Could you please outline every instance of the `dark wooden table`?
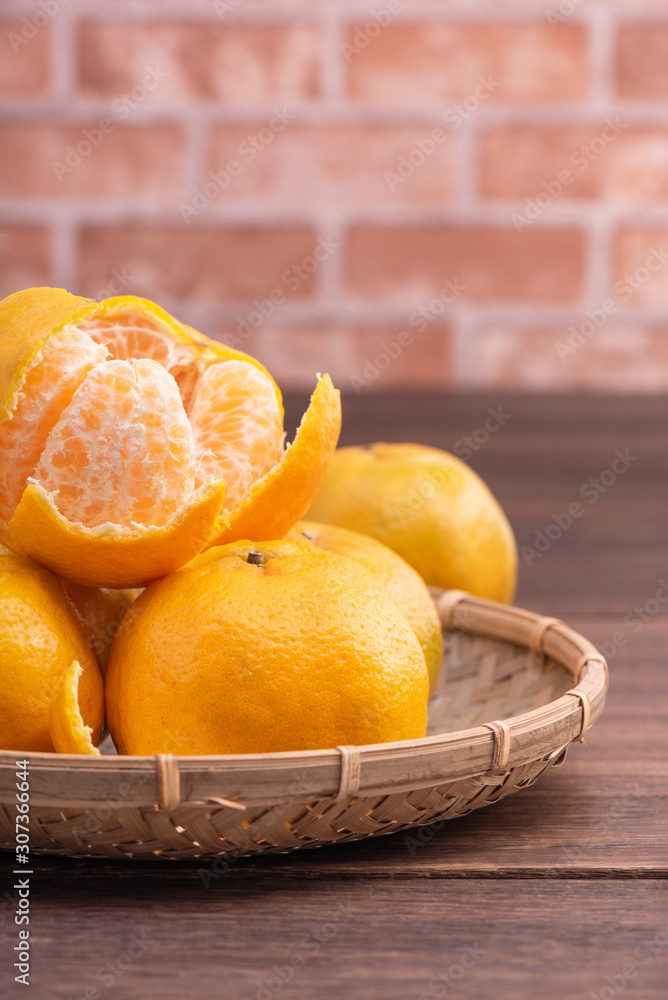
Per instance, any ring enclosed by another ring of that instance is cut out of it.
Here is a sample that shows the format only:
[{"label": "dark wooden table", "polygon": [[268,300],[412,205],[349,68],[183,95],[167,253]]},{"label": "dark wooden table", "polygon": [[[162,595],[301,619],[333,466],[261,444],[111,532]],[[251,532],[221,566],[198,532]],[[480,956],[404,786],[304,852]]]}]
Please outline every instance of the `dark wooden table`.
[{"label": "dark wooden table", "polygon": [[[508,419],[470,458],[509,512],[520,546],[536,549],[536,536],[578,500],[586,510],[541,556],[522,558],[517,603],[566,620],[607,651],[612,682],[606,710],[582,746],[571,747],[565,767],[542,776],[537,785],[445,826],[416,848],[402,834],[293,855],[241,860],[207,886],[196,864],[160,862],[150,864],[38,858],[32,882],[32,983],[29,990],[13,983],[12,951],[17,937],[3,896],[0,918],[0,996],[92,1000],[138,1000],[368,998],[391,1000],[582,998],[668,998],[668,676],[668,406],[663,399],[440,397],[347,398],[342,444],[381,440],[416,440],[450,449],[485,423],[488,408],[502,407]],[[11,855],[0,857],[0,895],[12,886]],[[618,451],[628,457],[624,473],[607,475]],[[294,424],[303,401],[289,400],[288,417]]]}]

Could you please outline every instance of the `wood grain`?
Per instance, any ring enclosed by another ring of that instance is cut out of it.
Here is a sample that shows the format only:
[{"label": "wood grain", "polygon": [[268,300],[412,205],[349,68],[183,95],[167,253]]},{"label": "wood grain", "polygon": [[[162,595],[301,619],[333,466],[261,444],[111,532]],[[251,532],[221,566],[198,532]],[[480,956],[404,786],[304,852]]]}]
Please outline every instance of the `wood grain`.
[{"label": "wood grain", "polygon": [[621,882],[526,880],[355,880],[279,878],[271,871],[234,871],[207,890],[195,871],[162,867],[159,875],[106,872],[92,880],[88,864],[68,868],[67,881],[44,886],[35,909],[32,996],[61,1000],[85,996],[85,990],[99,990],[99,997],[133,1000],[193,1000],[197,997],[237,1000],[309,1000],[325,996],[334,1000],[430,1000],[451,995],[478,1000],[483,997],[563,999],[597,993],[626,970],[630,996],[651,1000],[664,1000],[668,971],[668,902],[663,881]]},{"label": "wood grain", "polygon": [[[34,889],[33,997],[66,1000],[97,988],[96,1000],[193,1000],[202,996],[229,1000],[310,1000],[315,997],[402,1000],[433,1000],[445,996],[521,1000],[627,996],[642,1000],[665,1000],[668,977],[668,725],[668,604],[651,605],[661,579],[668,579],[668,406],[660,399],[437,397],[359,397],[345,399],[343,443],[383,440],[419,440],[449,449],[482,424],[488,408],[503,405],[512,418],[471,457],[471,465],[485,477],[508,511],[521,544],[525,544],[572,500],[586,481],[606,469],[615,450],[629,448],[639,459],[541,558],[521,567],[517,603],[565,619],[608,653],[611,681],[605,712],[582,745],[574,744],[563,767],[545,775],[534,787],[424,834],[424,842],[406,843],[402,834],[299,854],[240,860],[224,872],[187,863],[134,863],[36,858]],[[9,920],[10,901],[0,901],[0,997],[22,996],[6,972],[16,932]],[[305,959],[287,982],[270,979],[295,956]],[[0,887],[12,887],[11,857],[0,855]],[[299,419],[304,400],[287,400],[288,423]],[[120,970],[134,933],[141,954]],[[460,960],[477,949],[477,958],[465,971]]]},{"label": "wood grain", "polygon": [[[668,408],[660,398],[623,399],[598,397],[444,396],[422,394],[401,397],[400,405],[394,396],[346,396],[341,445],[381,441],[416,441],[464,454],[464,437],[483,427],[490,408],[510,415],[501,428],[470,454],[470,465],[483,476],[507,511],[520,545],[534,546],[536,531],[543,531],[572,502],[581,502],[585,511],[549,550],[529,563],[522,557],[516,604],[561,617],[577,615],[621,616],[653,596],[668,564],[668,476],[666,466],[666,441],[668,437]],[[638,458],[606,491],[595,490],[596,499],[579,495],[589,481],[609,469],[616,449]],[[287,401],[288,420],[294,422],[303,410],[304,399]]]}]

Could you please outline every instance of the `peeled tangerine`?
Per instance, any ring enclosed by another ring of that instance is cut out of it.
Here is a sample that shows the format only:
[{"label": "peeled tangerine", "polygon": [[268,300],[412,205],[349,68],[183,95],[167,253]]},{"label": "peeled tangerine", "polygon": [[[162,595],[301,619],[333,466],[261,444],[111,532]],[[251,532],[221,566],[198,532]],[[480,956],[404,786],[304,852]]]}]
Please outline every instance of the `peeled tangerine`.
[{"label": "peeled tangerine", "polygon": [[119,588],[140,585],[175,570],[207,546],[246,537],[262,539],[282,536],[304,513],[321,484],[340,431],[340,400],[328,376],[321,377],[292,446],[284,449],[283,410],[279,389],[259,362],[183,326],[152,302],[131,296],[95,301],[76,297],[61,289],[35,288],[15,293],[0,303],[0,539],[12,550],[32,557],[69,580],[86,586]]}]

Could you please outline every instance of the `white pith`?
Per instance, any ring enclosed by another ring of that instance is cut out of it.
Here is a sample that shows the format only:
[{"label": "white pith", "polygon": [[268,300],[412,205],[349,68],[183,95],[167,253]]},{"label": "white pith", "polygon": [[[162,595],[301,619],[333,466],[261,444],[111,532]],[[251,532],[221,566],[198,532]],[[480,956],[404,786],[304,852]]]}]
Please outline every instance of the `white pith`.
[{"label": "white pith", "polygon": [[[108,527],[153,527],[166,524],[191,502],[195,491],[219,478],[226,484],[225,510],[242,504],[254,484],[279,462],[283,452],[282,419],[273,383],[259,368],[245,361],[217,360],[211,351],[177,339],[159,317],[143,317],[135,327],[128,309],[119,311],[123,324],[117,323],[114,315],[87,319],[52,336],[45,348],[70,345],[93,363],[51,431],[37,463],[22,477],[20,494],[29,482],[42,486],[51,505],[70,522],[99,532]],[[237,397],[245,411],[241,417],[233,411],[227,416],[226,428],[239,426],[240,441],[214,451],[216,415],[206,402]],[[147,450],[155,457],[157,471],[142,482],[142,517],[136,517],[135,499],[119,490],[124,470],[135,469],[140,480]],[[128,403],[119,417],[117,392],[113,406],[106,406],[100,377],[103,372],[113,377],[115,384],[127,385]],[[66,478],[65,451],[67,447],[86,447],[81,472]],[[246,455],[254,443],[267,444],[264,467],[253,467]],[[230,395],[221,376],[224,366],[231,366],[244,383]],[[38,428],[45,408],[34,399],[22,427]],[[151,336],[151,357],[131,356],[140,336]],[[183,476],[162,477],[166,468],[173,473],[175,446],[184,460],[177,462]],[[17,500],[0,511],[9,521]],[[90,401],[99,397],[99,407],[91,418]],[[31,368],[43,361],[44,350],[34,357]],[[11,474],[2,462],[0,477]],[[76,418],[83,413],[89,422],[87,426]],[[78,431],[85,425],[85,442]],[[113,507],[115,520],[108,515]],[[22,396],[20,391],[14,414]]]}]

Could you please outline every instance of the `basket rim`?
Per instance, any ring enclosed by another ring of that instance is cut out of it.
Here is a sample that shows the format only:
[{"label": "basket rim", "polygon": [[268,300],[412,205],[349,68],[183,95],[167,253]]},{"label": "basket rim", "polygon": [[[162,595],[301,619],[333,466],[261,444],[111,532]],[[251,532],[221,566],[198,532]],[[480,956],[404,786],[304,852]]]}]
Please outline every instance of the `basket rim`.
[{"label": "basket rim", "polygon": [[412,740],[307,751],[288,751],[257,754],[197,756],[87,756],[0,750],[0,802],[14,803],[16,761],[21,758],[30,760],[31,800],[34,805],[61,807],[119,806],[167,808],[222,804],[243,809],[246,804],[301,798],[343,800],[355,794],[392,794],[487,774],[494,780],[521,764],[560,755],[573,740],[580,740],[602,712],[608,684],[607,662],[593,643],[561,621],[516,606],[497,603],[462,591],[431,589],[444,630],[495,639],[531,650],[540,662],[547,656],[573,674],[574,686],[544,706],[504,720]]}]

